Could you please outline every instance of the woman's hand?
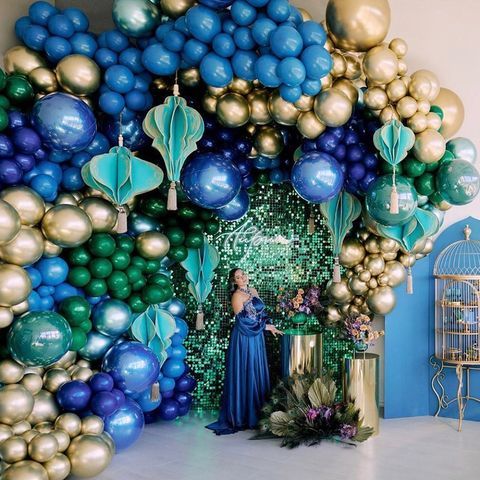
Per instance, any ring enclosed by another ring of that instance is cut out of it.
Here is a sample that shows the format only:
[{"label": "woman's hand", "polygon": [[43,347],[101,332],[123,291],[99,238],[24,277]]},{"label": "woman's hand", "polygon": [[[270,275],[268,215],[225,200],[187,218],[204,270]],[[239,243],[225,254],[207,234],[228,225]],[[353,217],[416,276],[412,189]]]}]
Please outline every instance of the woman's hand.
[{"label": "woman's hand", "polygon": [[278,335],[284,335],[284,332],[281,331],[277,329],[274,325],[270,324],[267,324],[265,328],[265,330],[266,330],[272,333],[274,336],[275,337]]}]

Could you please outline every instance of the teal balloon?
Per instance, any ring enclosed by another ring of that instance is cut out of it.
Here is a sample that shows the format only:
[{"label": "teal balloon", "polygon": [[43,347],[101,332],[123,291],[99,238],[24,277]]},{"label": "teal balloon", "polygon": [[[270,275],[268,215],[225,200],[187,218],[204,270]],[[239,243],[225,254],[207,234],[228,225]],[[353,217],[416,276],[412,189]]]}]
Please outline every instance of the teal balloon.
[{"label": "teal balloon", "polygon": [[467,138],[463,137],[457,137],[448,141],[446,146],[447,150],[453,154],[455,158],[467,161],[473,163],[476,161],[477,151],[475,146],[472,141]]},{"label": "teal balloon", "polygon": [[43,367],[51,364],[57,361],[70,349],[72,342],[72,331],[67,321],[59,313],[45,311],[43,312],[30,312],[17,319],[13,324],[8,334],[8,348],[13,358],[18,362],[27,366],[38,366]]},{"label": "teal balloon", "polygon": [[160,223],[155,218],[145,215],[140,214],[136,212],[132,212],[128,217],[128,232],[133,235],[136,236],[142,233],[150,231],[160,231],[161,227]]},{"label": "teal balloon", "polygon": [[437,173],[436,179],[437,189],[445,200],[452,205],[464,205],[472,202],[479,192],[480,186],[480,177],[476,168],[466,160],[453,160],[455,161],[446,162],[442,164]]},{"label": "teal balloon", "polygon": [[444,221],[445,215],[445,211],[440,210],[433,205],[433,204],[429,202],[422,206],[422,210],[423,209],[432,213],[436,216],[439,223],[439,228],[441,227]]},{"label": "teal balloon", "polygon": [[114,339],[98,332],[92,329],[87,335],[87,343],[77,352],[81,357],[89,361],[101,359],[114,343]]},{"label": "teal balloon", "polygon": [[127,36],[139,38],[149,36],[160,22],[161,16],[158,7],[149,0],[115,0],[113,7],[112,14],[114,22],[118,29]]},{"label": "teal balloon", "polygon": [[95,306],[92,317],[92,322],[95,329],[102,334],[112,338],[116,338],[126,332],[130,327],[133,320],[133,316],[130,307],[123,301],[115,299],[107,299]]},{"label": "teal balloon", "polygon": [[393,177],[390,175],[379,176],[369,187],[366,196],[366,207],[369,214],[374,220],[383,225],[389,226],[402,225],[408,222],[412,217],[416,210],[418,201],[417,194],[414,188],[405,177],[400,176],[396,176],[396,186],[398,195],[399,213],[395,214],[390,213],[390,206],[393,183]]}]

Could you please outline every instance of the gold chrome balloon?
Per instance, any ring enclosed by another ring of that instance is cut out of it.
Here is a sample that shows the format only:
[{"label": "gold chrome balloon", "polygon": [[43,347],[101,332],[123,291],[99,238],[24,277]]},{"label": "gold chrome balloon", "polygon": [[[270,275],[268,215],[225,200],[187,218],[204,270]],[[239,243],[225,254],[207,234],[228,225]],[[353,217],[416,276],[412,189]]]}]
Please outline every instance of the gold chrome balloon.
[{"label": "gold chrome balloon", "polygon": [[171,18],[177,18],[185,14],[187,10],[194,6],[196,0],[159,0],[160,7],[163,14]]},{"label": "gold chrome balloon", "polygon": [[57,205],[50,209],[45,215],[42,221],[42,229],[43,233],[48,240],[59,246],[66,248],[72,248],[80,245],[86,242],[92,236],[92,224],[89,217],[81,208],[70,205]]},{"label": "gold chrome balloon", "polygon": [[404,39],[399,38],[395,38],[390,41],[388,48],[393,51],[397,57],[398,58],[402,58],[406,55],[408,51],[408,46]]},{"label": "gold chrome balloon", "polygon": [[270,158],[274,158],[279,155],[282,151],[284,147],[284,141],[281,132],[274,127],[270,126],[265,126],[260,128],[255,135],[254,142],[254,146],[259,154]]},{"label": "gold chrome balloon", "polygon": [[326,127],[317,117],[313,111],[300,113],[296,124],[297,128],[301,134],[305,137],[309,139],[315,139],[325,131]]},{"label": "gold chrome balloon", "polygon": [[341,77],[345,74],[347,67],[347,63],[344,57],[341,53],[337,52],[333,52],[331,56],[332,57],[333,65],[331,72],[330,72],[332,76],[337,77]]},{"label": "gold chrome balloon", "polygon": [[27,431],[31,430],[32,428],[31,424],[25,420],[13,424],[12,428],[13,432],[15,435],[22,435]]},{"label": "gold chrome balloon", "polygon": [[321,90],[325,90],[331,88],[333,83],[333,77],[329,74],[328,74],[321,79]]},{"label": "gold chrome balloon", "polygon": [[79,368],[75,370],[75,371],[71,376],[72,380],[81,380],[85,382],[86,382],[93,376],[93,372],[90,368],[80,367]]},{"label": "gold chrome balloon", "polygon": [[268,104],[270,96],[269,92],[264,89],[256,89],[249,94],[247,98],[249,104],[250,110],[250,122],[256,125],[264,125],[272,122],[272,118],[268,108]]},{"label": "gold chrome balloon", "polygon": [[327,293],[332,300],[333,300],[335,304],[347,304],[353,299],[353,294],[350,290],[348,286],[347,279],[343,277],[340,282],[337,283],[330,281],[327,287]]},{"label": "gold chrome balloon", "polygon": [[139,254],[143,257],[150,260],[160,260],[166,256],[170,248],[170,243],[167,236],[159,232],[153,231],[144,232],[137,236],[135,243],[136,248]]},{"label": "gold chrome balloon", "polygon": [[21,225],[21,220],[19,215],[13,206],[6,202],[7,201],[0,200],[0,246],[10,242],[17,236],[20,231]]},{"label": "gold chrome balloon", "polygon": [[352,104],[347,96],[341,91],[335,88],[331,88],[321,92],[316,98],[314,108],[315,113],[320,121],[327,126],[332,127],[337,127],[346,123],[349,119],[352,113]]},{"label": "gold chrome balloon", "polygon": [[201,80],[199,69],[194,67],[182,70],[179,71],[178,76],[180,82],[187,87],[191,88],[195,88],[200,84]]},{"label": "gold chrome balloon", "polygon": [[27,431],[22,434],[22,438],[24,438],[27,443],[28,444],[34,437],[40,433],[36,430],[34,429],[32,429]]},{"label": "gold chrome balloon", "polygon": [[388,286],[380,286],[371,291],[367,297],[367,304],[370,310],[374,313],[380,315],[385,315],[392,311],[395,306],[396,302],[395,294],[392,288]]},{"label": "gold chrome balloon", "polygon": [[24,300],[24,301],[12,306],[11,309],[12,312],[14,316],[17,315],[19,316],[20,315],[28,311],[29,309],[29,304],[27,300]]},{"label": "gold chrome balloon", "polygon": [[415,255],[413,254],[402,254],[399,256],[399,260],[405,268],[411,267],[415,264],[416,260]]},{"label": "gold chrome balloon", "polygon": [[399,250],[400,246],[398,242],[393,239],[387,238],[380,238],[379,241],[379,246],[382,253],[396,252]]},{"label": "gold chrome balloon", "polygon": [[62,204],[67,204],[77,206],[78,202],[76,198],[70,193],[63,192],[58,195],[55,201],[56,206],[57,205]]},{"label": "gold chrome balloon", "polygon": [[42,389],[43,383],[42,377],[40,375],[33,373],[26,373],[21,380],[21,384],[33,395],[35,395]]},{"label": "gold chrome balloon", "polygon": [[76,365],[80,367],[90,368],[92,367],[92,363],[89,361],[85,359],[78,359],[80,360],[76,361]]},{"label": "gold chrome balloon", "polygon": [[[387,95],[386,91],[379,87],[369,87],[364,93],[364,102],[366,107],[372,110],[381,110],[387,106],[389,98]],[[403,84],[404,83],[400,81]]]},{"label": "gold chrome balloon", "polygon": [[451,138],[460,128],[464,120],[464,106],[459,96],[454,92],[446,88],[440,88],[439,94],[431,103],[441,108],[443,113],[442,126],[439,132],[447,139]]},{"label": "gold chrome balloon", "polygon": [[297,100],[294,104],[297,109],[301,112],[308,112],[312,110],[314,105],[314,97],[313,97],[306,95],[302,95],[299,100]]},{"label": "gold chrome balloon", "polygon": [[35,425],[35,430],[42,434],[51,433],[51,432],[53,429],[54,428],[52,422],[46,421],[44,422],[42,422]]},{"label": "gold chrome balloon", "polygon": [[36,52],[24,46],[14,46],[8,50],[4,55],[4,68],[7,73],[11,74],[16,73],[28,76],[30,72],[39,67],[46,67],[46,61]]},{"label": "gold chrome balloon", "polygon": [[26,226],[22,226],[17,236],[9,243],[0,247],[0,258],[4,261],[15,265],[24,266],[31,265],[40,259],[44,251],[44,239],[42,234],[39,229]]},{"label": "gold chrome balloon", "polygon": [[407,126],[415,133],[420,133],[424,131],[428,127],[427,116],[419,111],[409,118],[407,122]]},{"label": "gold chrome balloon", "polygon": [[59,246],[47,240],[45,240],[43,246],[44,249],[43,256],[49,258],[55,257],[59,256],[62,252],[63,251],[62,247]]},{"label": "gold chrome balloon", "polygon": [[384,271],[385,266],[385,262],[381,254],[370,254],[365,257],[363,264],[365,268],[371,272],[372,276],[376,276],[380,274]]},{"label": "gold chrome balloon", "polygon": [[390,23],[390,8],[387,0],[329,0],[326,12],[326,22],[330,35],[337,46],[344,50],[351,51],[365,51],[374,46],[382,42],[387,35]]},{"label": "gold chrome balloon", "polygon": [[333,84],[332,88],[339,90],[347,96],[347,97],[353,106],[357,103],[359,96],[359,91],[352,81],[345,78],[338,78]]},{"label": "gold chrome balloon", "polygon": [[362,295],[366,293],[369,289],[366,283],[362,281],[361,281],[359,277],[355,275],[354,275],[348,280],[348,285],[353,294],[358,295]]},{"label": "gold chrome balloon", "polygon": [[397,111],[401,119],[406,119],[411,118],[416,112],[417,114],[418,106],[416,100],[409,96],[405,96],[399,100],[396,106]]},{"label": "gold chrome balloon", "polygon": [[154,78],[153,84],[155,88],[157,91],[172,90],[172,83],[169,78],[159,77],[155,79]]},{"label": "gold chrome balloon", "polygon": [[250,115],[250,108],[246,98],[236,93],[229,92],[219,98],[217,102],[216,109],[217,118],[222,125],[231,128],[236,128],[244,125],[249,121]]},{"label": "gold chrome balloon", "polygon": [[53,458],[43,464],[43,465],[47,472],[49,480],[63,480],[67,478],[70,473],[71,467],[68,457],[58,452]]},{"label": "gold chrome balloon", "polygon": [[111,460],[112,454],[109,447],[101,437],[94,435],[87,434],[81,435],[73,439],[67,451],[67,455],[71,463],[71,474],[82,477],[93,477],[101,473],[107,467]]},{"label": "gold chrome balloon", "polygon": [[46,462],[54,457],[58,452],[59,445],[56,437],[49,433],[41,433],[32,439],[28,446],[28,453],[31,459],[42,463]]},{"label": "gold chrome balloon", "polygon": [[0,194],[1,199],[10,204],[17,212],[23,225],[32,226],[36,225],[43,217],[45,210],[45,204],[43,200],[36,192],[29,188],[24,186],[15,186],[3,190]]},{"label": "gold chrome balloon", "polygon": [[81,422],[81,434],[95,434],[100,435],[104,430],[104,424],[103,419],[95,415],[90,415],[83,418]]},{"label": "gold chrome balloon", "polygon": [[396,261],[390,261],[386,263],[384,272],[388,277],[389,281],[388,282],[388,286],[395,287],[401,284],[405,281],[407,277],[407,273],[405,268],[400,262]]},{"label": "gold chrome balloon", "polygon": [[13,430],[10,426],[6,425],[0,424],[0,444],[4,442],[7,439],[13,436],[14,435]]},{"label": "gold chrome balloon", "polygon": [[380,253],[380,246],[378,237],[374,236],[370,236],[364,243],[365,249],[368,253],[375,254]]},{"label": "gold chrome balloon", "polygon": [[416,159],[427,164],[434,163],[441,159],[446,150],[446,143],[445,139],[441,133],[428,127],[427,129],[420,133],[416,134],[416,138],[413,150]]},{"label": "gold chrome balloon", "polygon": [[54,72],[50,69],[46,67],[38,67],[31,71],[28,77],[30,82],[36,91],[44,93],[52,93],[58,90],[58,84],[56,76]]},{"label": "gold chrome balloon", "polygon": [[409,86],[409,92],[412,97],[419,101],[423,100],[432,101],[438,96],[440,89],[439,81],[435,74],[427,70],[418,70],[412,74]]},{"label": "gold chrome balloon", "polygon": [[400,118],[395,108],[394,108],[390,105],[388,105],[380,112],[379,119],[381,123],[386,123],[393,120],[393,119],[400,120]]},{"label": "gold chrome balloon", "polygon": [[25,420],[30,414],[34,406],[34,397],[23,385],[17,384],[10,385],[7,385],[0,388],[0,422],[11,426],[18,422]]},{"label": "gold chrome balloon", "polygon": [[385,91],[389,99],[393,102],[397,102],[407,94],[408,89],[404,82],[400,78],[396,78],[388,84]]},{"label": "gold chrome balloon", "polygon": [[338,322],[342,321],[342,316],[339,311],[335,305],[328,305],[326,309],[326,316],[327,324],[332,325]]},{"label": "gold chrome balloon", "polygon": [[68,447],[70,443],[70,437],[68,433],[64,430],[57,428],[53,430],[52,429],[51,433],[57,440],[59,446],[58,449],[59,452],[64,452]]},{"label": "gold chrome balloon", "polygon": [[25,459],[27,455],[27,442],[20,436],[12,436],[0,444],[0,456],[3,461],[7,463],[13,463],[18,462]]},{"label": "gold chrome balloon", "polygon": [[[346,61],[347,67],[344,77],[350,80],[355,80],[362,76],[362,69],[360,61],[358,57],[354,55],[350,54],[343,54]],[[328,88],[323,86],[323,82],[322,84],[322,88]]]},{"label": "gold chrome balloon", "polygon": [[300,114],[300,112],[293,103],[284,100],[280,95],[279,91],[275,91],[270,98],[268,107],[271,115],[274,120],[279,124],[289,126],[295,125]]},{"label": "gold chrome balloon", "polygon": [[92,224],[93,232],[102,232],[111,233],[114,229],[117,222],[118,215],[118,211],[109,201],[96,197],[88,197],[80,202],[79,206],[89,217]]},{"label": "gold chrome balloon", "polygon": [[208,86],[207,89],[207,94],[218,99],[219,98],[227,93],[228,93],[228,87],[218,87]]},{"label": "gold chrome balloon", "polygon": [[5,359],[0,362],[0,383],[5,384],[14,384],[19,383],[22,379],[24,375],[24,367],[12,359]]},{"label": "gold chrome balloon", "polygon": [[351,268],[361,263],[365,257],[366,252],[364,247],[362,243],[358,239],[351,237],[347,237],[343,243],[341,252],[339,258],[340,264],[348,268]]},{"label": "gold chrome balloon", "polygon": [[206,94],[205,94],[202,99],[202,106],[206,113],[212,114],[216,114],[216,110],[218,99],[210,95]]},{"label": "gold chrome balloon", "polygon": [[232,92],[237,93],[244,96],[248,95],[252,90],[253,86],[252,82],[239,78],[234,78],[232,82],[228,85],[228,89]]},{"label": "gold chrome balloon", "polygon": [[55,397],[53,394],[45,390],[40,390],[34,397],[34,405],[33,410],[27,419],[32,425],[36,425],[43,422],[53,422],[58,417],[59,413],[59,408],[56,402]]},{"label": "gold chrome balloon", "polygon": [[369,83],[369,85],[384,85],[393,81],[396,77],[398,73],[398,59],[394,52],[382,45],[370,49],[366,54],[363,60],[363,69]]},{"label": "gold chrome balloon", "polygon": [[59,388],[65,383],[71,381],[70,375],[64,369],[58,368],[54,368],[47,371],[44,376],[43,379],[44,388],[48,391],[52,393],[56,393]]},{"label": "gold chrome balloon", "polygon": [[58,368],[67,369],[71,366],[73,365],[76,360],[77,355],[76,352],[72,351],[68,351],[62,358],[53,364],[48,367],[51,368]]},{"label": "gold chrome balloon", "polygon": [[76,415],[72,413],[64,413],[56,418],[55,423],[55,429],[61,429],[65,431],[69,434],[71,438],[77,437],[81,431],[81,419]]},{"label": "gold chrome balloon", "polygon": [[105,442],[109,449],[112,455],[114,455],[116,450],[115,444],[110,434],[104,431],[104,432],[100,434],[100,438]]},{"label": "gold chrome balloon", "polygon": [[2,264],[0,267],[0,306],[7,307],[11,307],[24,301],[31,292],[32,286],[30,278],[24,269],[16,265],[6,264]]},{"label": "gold chrome balloon", "polygon": [[430,112],[426,115],[427,127],[428,128],[435,130],[440,130],[442,124],[442,120],[439,115],[433,112]]},{"label": "gold chrome balloon", "polygon": [[49,480],[48,474],[45,468],[39,463],[34,461],[28,460],[24,460],[13,464],[4,472],[2,476],[2,480]]},{"label": "gold chrome balloon", "polygon": [[309,20],[312,20],[312,16],[308,11],[303,8],[300,8],[299,6],[298,10],[300,13],[302,17],[302,20],[305,22]]}]

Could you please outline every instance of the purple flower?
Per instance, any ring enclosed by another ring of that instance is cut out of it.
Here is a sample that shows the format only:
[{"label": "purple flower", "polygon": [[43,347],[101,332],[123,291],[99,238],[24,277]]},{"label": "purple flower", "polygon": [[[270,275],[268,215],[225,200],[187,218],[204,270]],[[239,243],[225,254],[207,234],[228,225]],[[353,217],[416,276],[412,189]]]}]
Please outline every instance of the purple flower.
[{"label": "purple flower", "polygon": [[340,437],[343,439],[350,439],[354,437],[357,433],[357,429],[355,426],[347,424],[343,424],[340,429]]},{"label": "purple flower", "polygon": [[319,410],[318,409],[310,408],[307,412],[305,416],[308,421],[312,422],[316,419],[319,414]]},{"label": "purple flower", "polygon": [[330,420],[334,413],[334,409],[330,407],[322,407],[322,415],[325,420],[328,421]]}]

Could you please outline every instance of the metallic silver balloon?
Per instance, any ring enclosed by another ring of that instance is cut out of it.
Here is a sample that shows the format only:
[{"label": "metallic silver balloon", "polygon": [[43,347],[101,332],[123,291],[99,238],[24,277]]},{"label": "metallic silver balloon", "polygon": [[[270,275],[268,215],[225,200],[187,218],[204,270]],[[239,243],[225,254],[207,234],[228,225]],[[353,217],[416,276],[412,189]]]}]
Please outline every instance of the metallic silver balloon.
[{"label": "metallic silver balloon", "polygon": [[451,152],[455,157],[473,163],[476,161],[477,153],[476,147],[472,141],[467,138],[463,137],[457,137],[452,139],[447,142],[447,150]]},{"label": "metallic silver balloon", "polygon": [[113,7],[112,14],[114,22],[118,29],[127,36],[134,37],[142,37],[149,36],[160,22],[160,13],[156,5],[148,0],[115,0]]},{"label": "metallic silver balloon", "polygon": [[113,344],[114,339],[106,336],[96,331],[92,330],[87,335],[87,341],[86,345],[79,350],[79,354],[83,357],[89,360],[97,360],[101,358]]},{"label": "metallic silver balloon", "polygon": [[[134,318],[130,307],[125,303],[119,300],[113,299],[107,299],[99,304],[95,309],[92,318],[92,322],[94,327],[99,333],[108,337],[116,338],[121,335],[130,328]],[[156,232],[147,232],[150,233],[158,233]]]}]

